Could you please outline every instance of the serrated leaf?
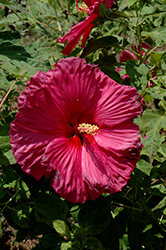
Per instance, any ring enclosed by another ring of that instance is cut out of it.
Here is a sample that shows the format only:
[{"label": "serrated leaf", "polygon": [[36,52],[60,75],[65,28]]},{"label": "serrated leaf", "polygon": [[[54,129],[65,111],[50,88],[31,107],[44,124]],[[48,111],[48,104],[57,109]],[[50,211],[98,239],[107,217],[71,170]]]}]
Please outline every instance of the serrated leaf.
[{"label": "serrated leaf", "polygon": [[64,221],[60,220],[54,220],[53,222],[53,226],[54,228],[57,232],[58,234],[59,232],[60,236],[64,237],[65,236],[69,236],[70,234],[69,233],[69,229],[67,225]]},{"label": "serrated leaf", "polygon": [[165,98],[166,94],[166,90],[158,86],[156,86],[152,88],[146,88],[145,91],[154,98],[156,99],[163,100]]},{"label": "serrated leaf", "polygon": [[165,138],[159,133],[160,129],[162,129],[166,127],[166,114],[162,115],[159,110],[154,109],[154,110],[147,109],[143,114],[140,125],[140,131],[141,133],[147,135],[145,136],[147,137],[142,139],[144,146],[141,153],[142,154],[148,155],[150,159],[150,160],[151,165],[153,161],[156,154],[158,150],[160,145],[161,145]]},{"label": "serrated leaf", "polygon": [[128,60],[126,64],[126,71],[127,75],[129,75],[134,85],[139,90],[140,88],[141,92],[146,88],[147,84],[147,74],[148,76],[149,69],[146,64],[141,64],[139,67],[136,60]]},{"label": "serrated leaf", "polygon": [[161,153],[165,158],[166,156],[166,144],[161,144],[159,147],[159,148],[158,152]]},{"label": "serrated leaf", "polygon": [[137,168],[143,172],[145,174],[149,176],[150,176],[150,173],[153,167],[152,165],[151,165],[146,161],[142,159],[137,163]]},{"label": "serrated leaf", "polygon": [[149,37],[149,36],[153,39],[163,40],[165,44],[166,42],[166,36],[165,27],[159,27],[150,32],[146,31],[144,31],[140,34],[144,37]]}]

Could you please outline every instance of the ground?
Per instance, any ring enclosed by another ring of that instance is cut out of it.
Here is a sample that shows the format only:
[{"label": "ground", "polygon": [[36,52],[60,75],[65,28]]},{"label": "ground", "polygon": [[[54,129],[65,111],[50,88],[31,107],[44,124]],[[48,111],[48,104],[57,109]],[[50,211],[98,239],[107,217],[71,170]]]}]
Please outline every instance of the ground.
[{"label": "ground", "polygon": [[2,234],[2,238],[0,240],[0,250],[30,250],[34,248],[35,246],[39,244],[39,240],[37,238],[35,239],[28,239],[16,244],[14,244],[15,236],[15,230],[9,225],[5,219],[6,218],[2,218],[2,230],[3,230]]}]

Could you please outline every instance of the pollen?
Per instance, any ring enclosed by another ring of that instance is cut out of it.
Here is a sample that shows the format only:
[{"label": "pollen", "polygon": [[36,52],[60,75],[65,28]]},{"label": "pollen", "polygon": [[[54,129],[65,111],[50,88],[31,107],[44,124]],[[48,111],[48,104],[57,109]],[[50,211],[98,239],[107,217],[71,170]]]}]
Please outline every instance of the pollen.
[{"label": "pollen", "polygon": [[83,124],[79,124],[79,126],[77,128],[79,133],[84,133],[89,134],[93,136],[99,133],[99,127],[97,125],[93,125],[86,123],[81,123]]},{"label": "pollen", "polygon": [[87,12],[88,13],[90,11],[87,5],[83,3],[84,4],[79,4],[79,7],[78,8],[80,12]]}]

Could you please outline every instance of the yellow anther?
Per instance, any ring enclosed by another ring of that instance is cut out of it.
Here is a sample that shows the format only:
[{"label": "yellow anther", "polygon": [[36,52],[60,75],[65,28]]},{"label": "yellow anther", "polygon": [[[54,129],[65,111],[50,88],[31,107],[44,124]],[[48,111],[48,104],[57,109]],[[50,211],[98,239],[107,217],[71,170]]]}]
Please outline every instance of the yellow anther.
[{"label": "yellow anther", "polygon": [[81,123],[83,124],[79,124],[78,128],[77,128],[79,132],[80,133],[84,133],[89,134],[94,136],[95,135],[99,133],[99,127],[97,125],[93,125],[86,123]]},{"label": "yellow anther", "polygon": [[78,8],[80,12],[89,12],[90,11],[87,5],[83,3],[84,4],[79,4],[79,7]]}]

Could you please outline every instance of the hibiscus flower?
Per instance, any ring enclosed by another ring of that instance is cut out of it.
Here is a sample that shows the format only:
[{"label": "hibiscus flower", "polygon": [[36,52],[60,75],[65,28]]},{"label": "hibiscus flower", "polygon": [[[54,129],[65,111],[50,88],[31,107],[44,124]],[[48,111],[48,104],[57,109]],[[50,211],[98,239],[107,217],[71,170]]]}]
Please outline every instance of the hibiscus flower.
[{"label": "hibiscus flower", "polygon": [[[129,60],[140,60],[140,46],[137,46],[135,45],[130,48],[134,51],[132,52],[128,50],[125,50],[121,52],[120,56],[119,63]],[[147,49],[147,50],[151,47],[148,44],[144,43],[143,42],[141,46],[143,46],[141,47]],[[121,76],[123,80],[127,78],[131,78],[126,74]],[[122,69],[121,67],[117,67],[116,71],[119,73]],[[145,54],[145,52],[142,48],[141,52],[142,56],[146,55]],[[138,53],[135,56],[134,52]]]},{"label": "hibiscus flower", "polygon": [[[136,55],[130,51],[128,50],[122,51],[120,55],[119,63],[129,60],[140,60],[140,46],[135,46],[135,45],[131,47],[132,51],[137,53]],[[140,101],[142,105],[146,105],[145,101],[142,94],[139,97],[139,101]],[[148,50],[150,47],[151,46],[145,43],[142,43],[141,47]],[[127,79],[125,78],[129,78],[131,77],[127,74],[125,74],[121,76],[122,80]],[[122,68],[118,66],[116,69],[117,72],[119,73],[122,69]],[[154,83],[153,80],[150,80],[150,87],[153,87]],[[141,51],[143,57],[145,55],[145,51],[143,49]],[[152,72],[152,75],[155,80],[156,78],[156,76],[154,72]],[[147,87],[149,87],[148,84]],[[147,63],[146,61],[145,63]]]},{"label": "hibiscus flower", "polygon": [[44,72],[39,71],[27,84],[25,91],[21,94],[18,100],[18,112],[14,120],[11,124],[10,133],[10,142],[14,156],[18,164],[20,164],[23,171],[33,176],[38,180],[44,175],[51,179],[51,186],[64,198],[74,203],[80,202],[83,203],[88,199],[94,200],[103,193],[114,193],[120,191],[127,182],[131,172],[135,167],[138,160],[142,144],[139,137],[139,127],[131,120],[136,116],[141,114],[142,110],[141,106],[137,100],[138,94],[136,89],[129,86],[124,86],[117,83],[102,72],[97,66],[88,64],[84,59],[70,57],[59,61],[54,67],[54,69]]},{"label": "hibiscus flower", "polygon": [[[81,41],[82,42],[81,47],[83,48],[85,45],[85,43],[92,29],[97,23],[95,20],[99,15],[99,7],[100,3],[105,4],[105,5],[107,8],[111,8],[114,2],[113,0],[82,0],[86,5],[88,7],[83,9],[84,11],[88,11],[88,16],[84,21],[80,22],[71,28],[71,29],[65,36],[57,38],[57,42],[61,43],[65,43],[68,39],[68,41],[65,47],[62,51],[63,54],[65,55],[69,55],[75,47],[82,35],[83,37]],[[76,4],[79,9],[82,10],[82,9],[83,8],[79,8],[78,3],[79,0],[76,0]]]}]

